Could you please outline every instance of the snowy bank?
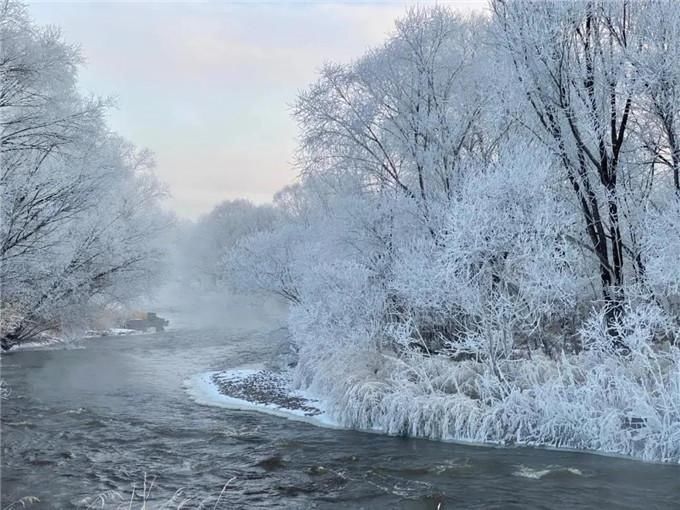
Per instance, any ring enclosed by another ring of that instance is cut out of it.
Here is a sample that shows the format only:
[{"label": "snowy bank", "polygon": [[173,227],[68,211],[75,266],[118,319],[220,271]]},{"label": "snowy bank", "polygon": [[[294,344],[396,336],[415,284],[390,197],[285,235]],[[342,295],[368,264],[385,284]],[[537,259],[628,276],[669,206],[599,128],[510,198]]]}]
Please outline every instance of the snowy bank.
[{"label": "snowy bank", "polygon": [[531,359],[504,360],[494,368],[475,361],[453,361],[443,356],[395,356],[385,352],[345,349],[337,351],[325,359],[311,358],[303,350],[296,372],[296,387],[308,388],[318,395],[324,395],[325,406],[340,425],[361,430],[380,430],[389,434],[459,442],[542,447],[629,457],[651,462],[680,464],[680,349],[670,349],[643,355],[633,352],[628,357],[613,357],[590,351],[556,360],[535,356]]},{"label": "snowy bank", "polygon": [[141,335],[148,334],[148,331],[131,329],[125,328],[110,328],[103,330],[88,330],[85,334],[83,338],[95,338],[109,336],[124,336]]},{"label": "snowy bank", "polygon": [[215,371],[199,374],[187,380],[185,386],[195,402],[206,405],[214,405],[230,409],[259,412],[324,427],[339,428],[340,426],[329,414],[323,402],[314,398],[305,392],[293,389],[288,378],[282,374],[277,374],[267,370],[251,368],[242,368],[228,371]]},{"label": "snowy bank", "polygon": [[47,333],[41,333],[35,337],[35,339],[29,342],[24,342],[12,345],[6,350],[4,352],[26,351],[33,350],[42,350],[62,348],[70,343],[66,338]]},{"label": "snowy bank", "polygon": [[[561,367],[542,367],[553,383],[546,381],[536,387],[523,389],[516,387],[501,399],[476,398],[442,391],[433,377],[427,390],[411,378],[410,383],[395,384],[401,374],[394,364],[390,367],[395,377],[389,383],[351,378],[346,378],[343,396],[331,390],[326,398],[318,398],[319,391],[297,390],[291,374],[281,374],[258,368],[243,368],[199,374],[186,381],[186,387],[196,402],[231,409],[259,412],[324,427],[354,429],[371,432],[418,437],[479,446],[509,445],[539,447],[558,450],[579,451],[610,456],[635,458],[651,462],[680,463],[679,423],[660,424],[649,418],[641,422],[623,419],[609,407],[603,393],[595,394],[584,379],[582,389],[565,383],[551,370],[575,370],[566,363]],[[467,366],[465,377],[474,379],[481,375]],[[440,360],[433,360],[428,371],[441,371]],[[517,476],[542,477],[547,473],[518,473]],[[448,373],[449,384],[462,375]],[[478,390],[483,394],[483,381],[477,380]],[[529,372],[527,365],[515,369]],[[536,372],[527,374],[530,379],[536,376]]]},{"label": "snowy bank", "polygon": [[46,333],[42,333],[36,337],[33,341],[16,344],[11,346],[6,352],[26,351],[37,350],[50,350],[68,348],[74,348],[74,342],[80,340],[116,336],[134,336],[148,334],[148,332],[122,328],[109,328],[104,330],[87,330],[84,334],[65,336],[57,336],[53,334]]}]

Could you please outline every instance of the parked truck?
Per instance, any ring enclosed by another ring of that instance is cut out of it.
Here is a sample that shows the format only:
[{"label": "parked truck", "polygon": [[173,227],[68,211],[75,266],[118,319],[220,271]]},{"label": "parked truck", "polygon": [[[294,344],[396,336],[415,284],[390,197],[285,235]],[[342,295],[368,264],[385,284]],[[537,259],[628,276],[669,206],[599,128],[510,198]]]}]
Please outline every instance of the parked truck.
[{"label": "parked truck", "polygon": [[144,331],[150,328],[155,328],[156,332],[162,332],[169,323],[168,320],[160,317],[155,313],[151,312],[147,312],[144,318],[138,319],[131,319],[125,322],[125,328]]}]

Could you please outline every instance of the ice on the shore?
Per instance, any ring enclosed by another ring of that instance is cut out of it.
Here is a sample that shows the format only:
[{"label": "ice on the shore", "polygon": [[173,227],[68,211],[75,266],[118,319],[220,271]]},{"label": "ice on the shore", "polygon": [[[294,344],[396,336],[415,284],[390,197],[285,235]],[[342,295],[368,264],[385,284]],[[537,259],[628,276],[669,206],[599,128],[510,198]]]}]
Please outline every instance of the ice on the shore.
[{"label": "ice on the shore", "polygon": [[119,336],[140,335],[145,334],[145,331],[137,330],[126,328],[110,328],[103,330],[88,330],[83,337],[86,338],[94,338],[108,336]]},{"label": "ice on the shore", "polygon": [[121,328],[110,328],[103,330],[87,330],[84,334],[74,335],[73,334],[62,337],[47,333],[39,334],[36,340],[28,342],[24,342],[11,346],[9,351],[55,350],[68,349],[78,349],[84,347],[78,344],[78,340],[115,336],[125,336],[142,335],[146,332],[131,329]]},{"label": "ice on the shore", "polygon": [[42,339],[34,341],[28,342],[23,342],[19,344],[13,345],[9,348],[9,352],[19,351],[40,350],[46,350],[59,348],[63,348],[66,344],[64,340],[57,338],[50,338],[48,339]]},{"label": "ice on the shore", "polygon": [[262,369],[243,368],[227,371],[215,371],[199,374],[187,380],[185,385],[192,398],[198,403],[206,405],[213,405],[235,410],[259,412],[324,427],[341,428],[339,424],[330,416],[322,402],[301,391],[292,389],[284,377]]}]

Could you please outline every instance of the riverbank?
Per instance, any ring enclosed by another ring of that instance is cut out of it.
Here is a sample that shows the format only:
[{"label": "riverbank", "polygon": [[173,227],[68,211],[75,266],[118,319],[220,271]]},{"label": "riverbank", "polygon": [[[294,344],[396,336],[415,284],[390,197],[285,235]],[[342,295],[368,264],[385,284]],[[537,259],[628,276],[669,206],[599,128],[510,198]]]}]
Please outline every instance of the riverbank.
[{"label": "riverbank", "polygon": [[4,352],[11,352],[37,350],[52,349],[68,348],[80,340],[92,339],[106,337],[117,337],[143,335],[148,333],[144,331],[122,328],[109,328],[102,330],[88,330],[81,334],[65,336],[60,336],[56,334],[46,333],[41,333],[34,340],[13,345]]},{"label": "riverbank", "polygon": [[[398,364],[407,365],[403,360],[390,360],[394,365],[333,382],[335,390],[334,398],[318,397],[323,393],[297,389],[294,372],[279,374],[259,367],[201,374],[188,382],[187,387],[197,402],[226,408],[261,412],[326,427],[343,428],[476,445],[526,446],[569,451],[576,451],[641,460],[655,463],[680,464],[680,424],[673,420],[673,402],[667,402],[668,409],[648,409],[645,415],[635,415],[630,410],[633,404],[640,404],[631,390],[627,409],[618,394],[626,388],[603,387],[595,394],[597,370],[617,370],[621,367],[577,365],[576,361],[516,363],[512,370],[504,368],[514,387],[508,385],[507,394],[495,399],[483,398],[482,386],[494,384],[482,373],[477,373],[470,363],[444,367],[446,361],[430,359],[427,367],[421,366],[421,376],[427,371],[448,379],[448,385],[462,387],[463,381],[453,381],[464,372],[467,386],[476,384],[477,398],[450,390],[444,391],[432,377],[428,389],[411,375],[401,381]],[[382,380],[377,379],[387,370],[392,375]],[[536,366],[541,370],[541,380],[537,377]],[[446,370],[460,373],[444,376]],[[621,412],[615,412],[614,404],[620,406]]]},{"label": "riverbank", "polygon": [[[187,396],[186,383],[197,375],[232,367],[278,371],[270,362],[287,336],[283,330],[245,332],[234,327],[234,332],[183,329],[137,337],[114,337],[80,343],[85,348],[14,353],[3,360],[3,378],[12,391],[9,401],[3,401],[3,500],[9,503],[29,494],[42,499],[33,509],[77,508],[83,498],[113,490],[129,497],[134,482],[140,491],[144,473],[157,478],[152,494],[154,508],[160,507],[184,486],[182,497],[200,501],[207,495],[218,495],[221,487],[234,476],[220,503],[226,508],[414,508],[457,508],[484,509],[514,502],[516,507],[567,510],[575,508],[674,508],[680,487],[677,467],[533,448],[478,448],[451,442],[438,442],[318,426],[318,416],[286,420],[260,413],[235,411],[214,405],[199,405]],[[132,507],[142,507],[142,501],[136,497]],[[342,416],[332,408],[331,417]],[[346,369],[345,380],[353,374]]]},{"label": "riverbank", "polygon": [[286,374],[278,373],[258,367],[259,368],[243,368],[225,371],[213,371],[196,375],[185,382],[185,386],[190,395],[197,403],[222,407],[227,409],[259,412],[324,427],[342,428],[340,424],[332,418],[326,407],[324,402],[305,392],[293,389],[290,378]]}]

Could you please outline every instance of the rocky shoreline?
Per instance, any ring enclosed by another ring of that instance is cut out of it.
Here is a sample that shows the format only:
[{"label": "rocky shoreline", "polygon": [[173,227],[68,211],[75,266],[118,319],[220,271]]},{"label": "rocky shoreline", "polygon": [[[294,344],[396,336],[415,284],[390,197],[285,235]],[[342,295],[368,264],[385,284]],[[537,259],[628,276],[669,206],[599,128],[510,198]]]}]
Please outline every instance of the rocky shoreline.
[{"label": "rocky shoreline", "polygon": [[252,373],[241,373],[219,372],[212,375],[211,380],[221,395],[227,397],[245,401],[257,405],[274,406],[283,410],[302,412],[306,416],[310,417],[322,414],[321,410],[313,405],[314,401],[295,394],[291,390],[288,380],[282,375],[268,370],[260,370]]}]

